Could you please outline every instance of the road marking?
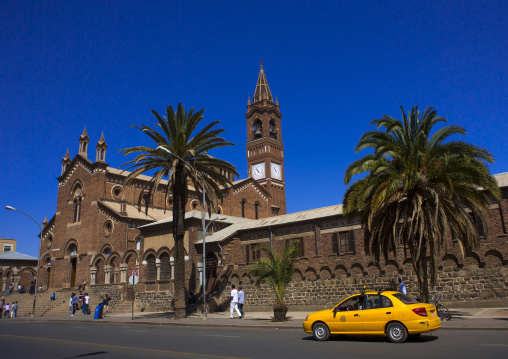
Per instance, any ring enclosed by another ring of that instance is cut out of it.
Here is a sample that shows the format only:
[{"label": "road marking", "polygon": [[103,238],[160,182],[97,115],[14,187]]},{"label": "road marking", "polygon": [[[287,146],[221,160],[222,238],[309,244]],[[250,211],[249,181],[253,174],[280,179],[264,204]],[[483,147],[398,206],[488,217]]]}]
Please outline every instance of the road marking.
[{"label": "road marking", "polygon": [[508,346],[508,344],[478,344],[481,346],[501,346],[505,347],[503,346]]},{"label": "road marking", "polygon": [[240,338],[240,336],[236,336],[220,335],[205,335],[203,336],[210,337],[219,337],[234,338]]},{"label": "road marking", "polygon": [[131,332],[147,332],[149,331],[139,330],[126,330],[124,331]]},{"label": "road marking", "polygon": [[204,354],[185,352],[181,352],[168,350],[164,350],[145,348],[132,347],[117,345],[95,343],[91,342],[87,342],[68,340],[47,338],[37,337],[24,336],[5,334],[0,334],[0,337],[6,337],[27,339],[49,341],[65,343],[80,344],[95,346],[104,347],[123,349],[132,350],[136,350],[153,352],[166,353],[180,355],[185,355],[189,356],[210,358],[233,359],[247,359],[249,358],[238,357],[234,357],[215,355]]}]

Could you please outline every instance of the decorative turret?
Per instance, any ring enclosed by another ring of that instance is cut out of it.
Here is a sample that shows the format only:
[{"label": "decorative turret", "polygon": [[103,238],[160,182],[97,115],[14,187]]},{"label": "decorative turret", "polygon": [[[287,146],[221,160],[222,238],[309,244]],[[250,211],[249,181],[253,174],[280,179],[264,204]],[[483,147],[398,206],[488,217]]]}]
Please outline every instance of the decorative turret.
[{"label": "decorative turret", "polygon": [[96,149],[97,147],[96,160],[98,162],[105,162],[105,157],[106,153],[107,145],[104,138],[104,134],[102,132],[100,140],[97,142]]},{"label": "decorative turret", "polygon": [[267,100],[272,103],[273,103],[273,98],[267,82],[266,78],[262,64],[262,61],[260,61],[260,70],[254,96],[253,99],[253,103],[255,103],[259,102],[263,100]]},{"label": "decorative turret", "polygon": [[68,168],[68,167],[72,161],[71,161],[69,153],[69,152],[68,148],[65,157],[63,157],[62,162],[62,170],[61,174],[63,175]]},{"label": "decorative turret", "polygon": [[90,140],[87,134],[86,127],[86,125],[82,134],[79,139],[80,144],[79,149],[79,154],[86,158],[87,158],[88,143]]}]

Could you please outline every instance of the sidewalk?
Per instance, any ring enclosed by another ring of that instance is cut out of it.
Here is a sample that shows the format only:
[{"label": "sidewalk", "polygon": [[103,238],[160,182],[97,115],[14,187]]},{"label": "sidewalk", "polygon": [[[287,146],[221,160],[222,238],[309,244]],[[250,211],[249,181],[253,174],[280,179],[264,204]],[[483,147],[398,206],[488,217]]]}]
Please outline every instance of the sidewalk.
[{"label": "sidewalk", "polygon": [[[174,320],[171,312],[151,312],[135,313],[133,321],[131,313],[111,314],[100,320],[94,320],[92,315],[85,316],[78,312],[73,316],[57,316],[37,317],[33,320],[47,322],[54,321],[77,322],[91,322],[100,323],[164,325],[203,326],[217,326],[257,328],[293,328],[302,329],[302,323],[309,312],[288,312],[288,322],[271,322],[272,312],[248,312],[243,319],[229,319],[229,312],[209,313],[205,321],[201,315],[193,314],[182,320]],[[508,308],[461,308],[451,310],[452,319],[442,323],[442,329],[465,330],[508,330]],[[31,317],[19,317],[11,321],[30,321]]]}]

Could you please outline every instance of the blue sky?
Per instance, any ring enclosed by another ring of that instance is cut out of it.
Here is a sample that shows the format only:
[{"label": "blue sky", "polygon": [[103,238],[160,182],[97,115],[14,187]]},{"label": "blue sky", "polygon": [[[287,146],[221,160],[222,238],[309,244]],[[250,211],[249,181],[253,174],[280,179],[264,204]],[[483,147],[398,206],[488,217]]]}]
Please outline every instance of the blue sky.
[{"label": "blue sky", "polygon": [[468,133],[463,139],[489,149],[497,161],[490,166],[492,173],[508,172],[508,159],[506,155],[508,79],[508,1],[250,1],[150,1],[43,1],[5,0],[0,3],[0,94],[1,124],[0,161],[3,171],[0,181],[0,236],[18,239],[18,252],[36,256],[38,227],[22,214],[4,210],[5,205],[11,205],[30,214],[38,220],[54,216],[62,157],[68,148],[72,157],[77,153],[79,137],[85,124],[91,139],[89,157],[95,159],[95,146],[103,130],[108,147],[106,161],[116,168],[127,160],[117,150],[148,142],[139,131],[129,126],[136,124],[154,125],[155,120],[149,109],[164,112],[167,105],[181,102],[187,107],[204,108],[205,123],[220,119],[226,138],[237,145],[212,154],[234,163],[243,179],[247,172],[245,149],[247,95],[253,96],[261,58],[273,94],[277,95],[283,115],[282,134],[285,150],[285,174],[288,213],[341,203],[344,191],[343,176],[348,164],[361,156],[353,151],[362,133],[371,129],[370,121],[388,114],[400,118],[399,105],[409,110],[414,104],[424,109],[431,105],[451,123],[465,127]]}]

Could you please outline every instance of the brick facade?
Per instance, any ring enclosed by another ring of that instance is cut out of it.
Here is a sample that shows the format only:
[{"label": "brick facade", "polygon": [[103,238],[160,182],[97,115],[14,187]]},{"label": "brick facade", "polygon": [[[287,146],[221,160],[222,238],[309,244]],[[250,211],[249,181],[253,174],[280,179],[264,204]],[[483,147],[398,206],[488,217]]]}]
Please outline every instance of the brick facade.
[{"label": "brick facade", "polygon": [[[410,291],[416,292],[416,278],[405,249],[399,246],[389,260],[376,264],[363,250],[363,233],[357,220],[347,220],[341,215],[341,205],[286,215],[284,161],[281,118],[278,102],[273,102],[262,68],[253,103],[247,105],[247,162],[250,176],[236,181],[220,202],[220,215],[214,218],[227,217],[214,223],[208,230],[206,246],[207,288],[211,308],[222,308],[228,300],[230,283],[243,285],[247,294],[247,307],[268,308],[273,302],[273,293],[267,288],[254,288],[252,279],[247,273],[247,266],[256,258],[255,247],[260,243],[271,244],[281,250],[287,240],[300,239],[299,256],[294,280],[288,289],[287,302],[293,307],[331,306],[341,297],[367,285],[385,285],[391,277],[403,276]],[[85,130],[80,138],[78,154],[71,160],[68,152],[62,161],[62,173],[58,180],[58,196],[55,216],[44,224],[42,251],[61,249],[45,256],[41,261],[41,282],[52,288],[74,288],[86,280],[91,292],[102,295],[107,292],[119,301],[131,299],[127,281],[133,268],[140,274],[140,281],[136,288],[136,299],[149,309],[164,310],[171,309],[173,294],[173,251],[171,201],[165,203],[165,186],[161,186],[147,215],[137,210],[138,202],[142,201],[150,178],[142,175],[129,186],[122,185],[126,174],[106,164],[106,145],[103,135],[97,144],[96,161],[88,159],[88,137]],[[507,270],[508,266],[507,218],[508,212],[508,175],[504,174],[503,199],[491,205],[491,218],[488,224],[489,231],[478,249],[462,258],[455,243],[450,239],[443,254],[437,289],[446,299],[457,301],[506,301],[508,290]],[[203,253],[201,239],[202,227],[199,200],[192,191],[187,204],[185,245],[187,290],[201,295]]]}]

